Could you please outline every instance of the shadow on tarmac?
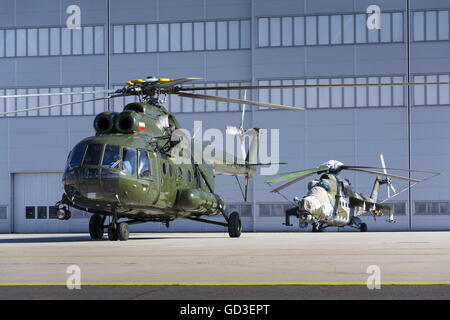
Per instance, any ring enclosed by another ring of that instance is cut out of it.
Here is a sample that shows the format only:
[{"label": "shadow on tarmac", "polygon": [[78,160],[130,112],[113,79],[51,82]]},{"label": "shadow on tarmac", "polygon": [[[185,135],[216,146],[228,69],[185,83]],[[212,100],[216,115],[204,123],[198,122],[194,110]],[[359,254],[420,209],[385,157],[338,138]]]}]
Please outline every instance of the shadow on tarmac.
[{"label": "shadow on tarmac", "polygon": [[[75,236],[65,236],[57,237],[59,236],[51,237],[35,237],[0,239],[0,244],[30,243],[59,243],[82,242],[110,242],[106,235],[100,240],[95,240],[91,239],[89,235],[77,235]],[[137,238],[130,237],[127,241],[152,240],[169,240],[192,239],[218,239],[218,237],[160,237],[154,236],[156,237],[135,237]]]}]

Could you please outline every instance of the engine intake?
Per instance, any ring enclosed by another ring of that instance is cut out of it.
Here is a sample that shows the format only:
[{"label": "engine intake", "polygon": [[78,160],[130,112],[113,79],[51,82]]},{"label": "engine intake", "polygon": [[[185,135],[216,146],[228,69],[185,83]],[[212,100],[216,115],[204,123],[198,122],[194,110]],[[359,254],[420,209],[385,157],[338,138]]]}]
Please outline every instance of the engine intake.
[{"label": "engine intake", "polygon": [[144,131],[149,127],[148,119],[147,121],[146,116],[141,114],[134,111],[124,111],[118,115],[115,121],[115,126],[119,133],[130,133]]},{"label": "engine intake", "polygon": [[97,133],[102,134],[106,133],[110,133],[114,131],[114,124],[117,113],[113,112],[103,112],[99,114],[98,114],[94,120],[94,128]]}]

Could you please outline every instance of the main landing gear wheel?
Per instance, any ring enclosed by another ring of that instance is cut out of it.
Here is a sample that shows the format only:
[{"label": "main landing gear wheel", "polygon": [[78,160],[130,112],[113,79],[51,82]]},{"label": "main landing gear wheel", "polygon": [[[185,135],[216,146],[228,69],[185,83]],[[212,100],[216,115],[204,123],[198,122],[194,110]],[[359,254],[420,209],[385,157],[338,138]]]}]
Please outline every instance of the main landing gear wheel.
[{"label": "main landing gear wheel", "polygon": [[366,223],[361,223],[359,227],[359,230],[362,232],[367,232],[367,228],[368,230]]},{"label": "main landing gear wheel", "polygon": [[102,216],[98,214],[95,214],[91,216],[89,223],[89,231],[91,239],[102,239],[104,234],[104,227],[103,225],[104,221]]},{"label": "main landing gear wheel", "polygon": [[228,232],[230,237],[235,238],[240,237],[242,229],[242,223],[239,214],[236,212],[232,212],[229,217],[228,224]]},{"label": "main landing gear wheel", "polygon": [[108,239],[111,241],[117,241],[118,239],[118,235],[117,224],[110,224],[108,227]]},{"label": "main landing gear wheel", "polygon": [[312,232],[322,232],[323,230],[323,228],[319,226],[315,225],[313,225],[312,228]]},{"label": "main landing gear wheel", "polygon": [[124,222],[123,222],[118,225],[117,233],[118,231],[118,238],[120,241],[124,241],[128,240],[129,236],[129,231],[128,224]]}]

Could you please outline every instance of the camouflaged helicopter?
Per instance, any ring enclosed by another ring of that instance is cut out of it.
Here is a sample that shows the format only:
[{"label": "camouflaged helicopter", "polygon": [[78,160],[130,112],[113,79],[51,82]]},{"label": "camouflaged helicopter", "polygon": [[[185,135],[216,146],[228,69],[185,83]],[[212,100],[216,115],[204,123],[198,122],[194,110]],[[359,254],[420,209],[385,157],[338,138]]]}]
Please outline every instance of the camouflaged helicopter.
[{"label": "camouflaged helicopter", "polygon": [[[71,216],[70,207],[92,213],[89,223],[89,232],[92,239],[102,239],[106,227],[109,240],[127,240],[129,236],[129,225],[146,222],[161,222],[169,226],[170,222],[176,219],[186,219],[228,227],[229,237],[240,237],[242,227],[239,212],[225,213],[225,201],[215,192],[214,178],[216,174],[242,176],[248,179],[255,173],[256,165],[271,165],[257,163],[257,154],[259,142],[259,128],[244,130],[243,119],[240,127],[227,127],[227,133],[242,138],[246,136],[253,136],[243,162],[235,156],[224,152],[223,162],[213,159],[195,159],[194,155],[189,154],[189,148],[181,148],[181,154],[185,149],[184,162],[174,158],[173,148],[189,145],[192,141],[178,132],[181,126],[176,117],[164,108],[159,97],[168,94],[176,94],[183,97],[221,101],[243,104],[243,117],[246,104],[289,110],[304,110],[300,108],[239,99],[225,98],[185,92],[184,90],[199,90],[200,88],[183,88],[179,85],[200,78],[186,78],[174,80],[163,78],[149,77],[128,81],[124,88],[111,92],[111,95],[101,99],[108,99],[121,96],[138,96],[139,102],[127,104],[121,112],[102,112],[96,116],[93,123],[96,134],[81,141],[70,152],[62,179],[64,190],[61,200],[55,205],[59,207],[57,213],[59,220],[68,220]],[[223,214],[225,222],[214,221],[201,218],[203,216],[213,216]],[[229,90],[229,87],[205,87],[200,90]],[[33,108],[36,109],[59,107],[67,104]],[[111,217],[110,222],[106,224],[107,217]]]},{"label": "camouflaged helicopter", "polygon": [[[295,207],[286,210],[284,225],[291,226],[290,217],[294,216],[299,218],[299,228],[305,228],[311,223],[313,232],[320,232],[329,226],[340,227],[349,226],[364,232],[368,230],[367,225],[358,217],[367,214],[372,215],[375,219],[389,213],[388,223],[395,223],[393,209],[384,202],[416,184],[441,174],[433,171],[386,168],[383,154],[380,155],[382,167],[360,166],[349,166],[334,160],[324,163],[318,167],[295,172],[265,182],[269,184],[292,179],[292,180],[270,191],[277,193],[291,185],[315,174],[320,174],[320,178],[308,182],[308,194],[301,199],[294,197]],[[349,180],[338,178],[339,173],[344,170],[371,174],[376,176],[370,197],[354,191]],[[422,180],[390,174],[386,170],[431,174],[428,178]],[[415,183],[398,193],[392,183],[391,178],[403,180]],[[378,202],[380,185],[387,185],[388,198],[384,201]],[[382,169],[383,172],[375,171],[371,169]]]}]

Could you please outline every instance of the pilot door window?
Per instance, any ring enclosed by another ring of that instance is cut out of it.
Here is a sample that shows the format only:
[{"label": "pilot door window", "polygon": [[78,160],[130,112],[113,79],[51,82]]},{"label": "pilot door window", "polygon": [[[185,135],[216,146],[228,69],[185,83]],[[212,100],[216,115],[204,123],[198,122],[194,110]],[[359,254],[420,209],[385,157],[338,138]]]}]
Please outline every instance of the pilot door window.
[{"label": "pilot door window", "polygon": [[103,167],[106,167],[114,169],[119,169],[121,160],[120,157],[120,147],[118,146],[110,145],[106,145],[103,159],[102,164]]},{"label": "pilot door window", "polygon": [[150,162],[148,157],[147,152],[140,150],[138,152],[138,159],[139,163],[138,168],[138,177],[141,178],[150,178],[151,176]]},{"label": "pilot door window", "polygon": [[136,151],[132,149],[126,148],[124,148],[123,151],[123,157],[122,155],[123,161],[123,171],[127,174],[131,175],[135,175],[136,173]]}]

